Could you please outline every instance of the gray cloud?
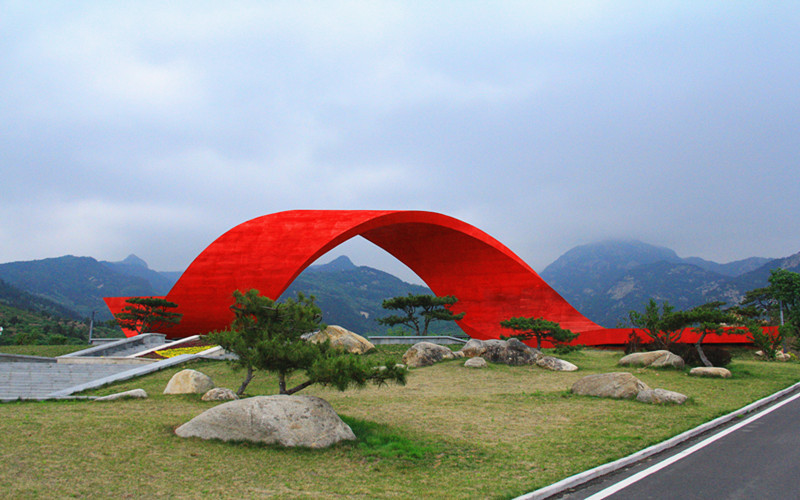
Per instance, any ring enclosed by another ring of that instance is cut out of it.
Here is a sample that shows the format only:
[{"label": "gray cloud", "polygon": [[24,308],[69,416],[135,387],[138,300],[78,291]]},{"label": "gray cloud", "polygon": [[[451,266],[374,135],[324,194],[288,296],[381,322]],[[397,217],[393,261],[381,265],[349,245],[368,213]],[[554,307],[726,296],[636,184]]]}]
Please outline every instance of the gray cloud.
[{"label": "gray cloud", "polygon": [[[0,211],[0,261],[23,260],[73,253],[114,260],[134,252],[158,269],[182,269],[215,237],[236,224],[266,213],[299,208],[428,209],[461,218],[494,236],[539,270],[574,245],[611,237],[632,237],[721,262],[752,256],[784,256],[800,250],[793,223],[800,215],[797,177],[800,10],[794,4],[666,2],[585,2],[507,2],[484,5],[441,2],[237,2],[231,5],[211,2],[46,4],[4,1],[0,45],[0,146],[3,190]],[[358,263],[398,269],[394,262],[366,244],[354,242],[336,252],[349,252]]]}]

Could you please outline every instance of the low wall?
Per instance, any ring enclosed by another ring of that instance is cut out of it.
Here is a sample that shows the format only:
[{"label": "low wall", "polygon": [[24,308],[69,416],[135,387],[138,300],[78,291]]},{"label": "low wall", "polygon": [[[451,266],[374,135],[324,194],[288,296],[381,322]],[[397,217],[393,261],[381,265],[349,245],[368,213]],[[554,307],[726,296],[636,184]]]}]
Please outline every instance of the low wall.
[{"label": "low wall", "polygon": [[58,358],[95,357],[123,357],[134,352],[142,351],[152,347],[165,344],[165,334],[147,333],[126,338],[120,339],[64,355]]},{"label": "low wall", "polygon": [[56,362],[55,358],[47,357],[24,355],[10,354],[4,353],[0,353],[0,362],[22,362],[29,363],[33,362],[38,363],[54,363]]},{"label": "low wall", "polygon": [[415,344],[421,342],[429,342],[442,345],[451,344],[466,344],[468,339],[464,339],[450,336],[372,336],[367,339],[375,345],[396,344]]}]

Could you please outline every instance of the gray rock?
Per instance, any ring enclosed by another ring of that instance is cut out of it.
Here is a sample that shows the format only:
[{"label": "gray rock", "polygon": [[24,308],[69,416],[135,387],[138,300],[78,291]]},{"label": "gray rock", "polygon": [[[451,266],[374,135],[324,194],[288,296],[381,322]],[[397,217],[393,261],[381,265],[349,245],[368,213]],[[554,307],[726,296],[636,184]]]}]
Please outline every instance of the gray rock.
[{"label": "gray rock", "polygon": [[356,440],[352,431],[339,417],[328,402],[318,397],[306,396],[273,395],[248,398],[224,403],[206,411],[176,429],[175,434],[181,437],[198,437],[202,439],[240,440],[296,447],[323,448],[343,440]]},{"label": "gray rock", "polygon": [[465,367],[472,368],[484,368],[488,366],[487,362],[484,358],[477,356],[479,357],[473,357],[468,359],[464,364]]},{"label": "gray rock", "polygon": [[213,388],[205,393],[200,400],[207,401],[225,401],[238,400],[239,398],[235,392],[228,388]]},{"label": "gray rock", "polygon": [[185,369],[175,374],[168,383],[163,393],[166,394],[189,394],[193,393],[200,394],[204,394],[215,387],[213,380],[206,375],[198,371],[189,369]]},{"label": "gray rock", "polygon": [[688,399],[687,396],[680,393],[659,388],[654,389],[641,390],[636,397],[637,401],[654,404],[683,404]]},{"label": "gray rock", "polygon": [[126,391],[105,396],[96,398],[94,401],[109,401],[121,399],[144,399],[148,397],[148,395],[145,390],[141,389],[135,389]]},{"label": "gray rock", "polygon": [[535,364],[537,360],[541,357],[541,352],[526,345],[517,339],[513,338],[506,341],[497,339],[483,340],[472,339],[466,343],[459,352],[463,353],[465,357],[473,357],[480,356],[490,362],[517,366]]},{"label": "gray rock", "polygon": [[403,363],[409,367],[420,367],[429,366],[445,359],[454,359],[455,356],[452,350],[447,347],[428,342],[421,342],[414,345],[406,351],[402,358]]},{"label": "gray rock", "polygon": [[631,374],[624,372],[614,372],[610,373],[596,374],[583,377],[574,383],[571,390],[574,394],[625,399],[631,399],[637,397],[639,392],[650,389],[646,384]]},{"label": "gray rock", "polygon": [[354,354],[363,354],[374,350],[375,346],[365,338],[340,326],[332,325],[325,328],[324,330],[302,335],[302,339],[315,343],[320,343],[328,339],[332,347],[340,348]]},{"label": "gray rock", "polygon": [[666,350],[656,350],[658,351],[632,353],[621,358],[617,365],[622,366],[646,366],[659,368],[660,367],[671,367],[679,369],[684,368],[684,361],[681,357]]},{"label": "gray rock", "polygon": [[471,339],[457,352],[461,352],[465,357],[471,358],[474,357],[482,356],[486,349],[484,341],[477,339]]},{"label": "gray rock", "polygon": [[557,358],[550,356],[540,356],[536,362],[537,366],[548,369],[554,371],[577,371],[578,367],[570,362]]},{"label": "gray rock", "polygon": [[729,378],[733,375],[731,373],[728,369],[721,367],[695,367],[690,370],[689,375],[693,376],[708,377]]}]

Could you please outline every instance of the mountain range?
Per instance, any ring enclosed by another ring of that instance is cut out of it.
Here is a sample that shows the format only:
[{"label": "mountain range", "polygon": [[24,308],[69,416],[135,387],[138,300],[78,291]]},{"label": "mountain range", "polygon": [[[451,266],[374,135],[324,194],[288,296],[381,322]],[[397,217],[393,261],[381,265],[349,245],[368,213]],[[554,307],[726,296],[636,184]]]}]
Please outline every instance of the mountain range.
[{"label": "mountain range", "polygon": [[672,250],[635,241],[606,241],[576,247],[564,254],[540,273],[541,277],[575,307],[592,320],[605,327],[615,327],[625,320],[629,310],[641,310],[651,297],[659,302],[667,301],[678,309],[686,309],[712,301],[722,301],[729,305],[737,305],[747,291],[768,285],[770,270],[780,268],[800,272],[800,253],[781,259],[755,257],[724,264],[720,264],[695,257],[681,258]]},{"label": "mountain range", "polygon": [[90,317],[94,311],[98,320],[108,320],[113,318],[102,299],[108,296],[158,296],[165,295],[177,280],[176,273],[162,273],[149,269],[144,261],[133,255],[120,262],[98,261],[91,257],[78,257],[69,255],[56,258],[0,264],[0,280],[15,288],[62,306],[82,318]]},{"label": "mountain range", "polygon": [[[722,264],[694,257],[681,258],[672,250],[636,241],[614,240],[579,246],[568,251],[541,272],[542,278],[582,313],[602,326],[615,327],[626,318],[629,310],[640,310],[650,298],[671,303],[681,310],[719,299],[731,305],[738,303],[747,290],[765,286],[771,269],[780,268],[800,272],[800,253],[781,259],[758,257]],[[164,296],[180,276],[181,272],[161,272],[150,269],[142,259],[132,255],[119,262],[98,261],[90,257],[66,256],[48,259],[0,264],[0,303],[22,309],[71,318],[88,318],[95,310],[98,321],[112,318],[102,299],[106,296]],[[386,272],[365,266],[356,266],[345,255],[326,264],[309,266],[290,286],[282,297],[295,296],[298,291],[314,295],[323,312],[323,321],[328,324],[337,324],[363,334],[385,334],[388,328],[378,324],[376,319],[388,314],[380,305],[384,299],[400,295],[432,293],[426,287],[407,283]],[[454,333],[455,324],[445,323],[432,328],[433,333]]]}]

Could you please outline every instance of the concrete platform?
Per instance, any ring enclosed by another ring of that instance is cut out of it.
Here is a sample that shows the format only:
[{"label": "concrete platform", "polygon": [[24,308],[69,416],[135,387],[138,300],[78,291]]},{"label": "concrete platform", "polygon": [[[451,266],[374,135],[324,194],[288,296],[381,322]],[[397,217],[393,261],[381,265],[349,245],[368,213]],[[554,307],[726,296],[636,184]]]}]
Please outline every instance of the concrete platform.
[{"label": "concrete platform", "polygon": [[204,353],[179,355],[171,358],[159,360],[126,357],[136,353],[147,352],[165,344],[164,335],[154,334],[145,334],[138,336],[119,340],[54,358],[5,354],[0,355],[0,402],[6,402],[20,399],[31,400],[73,398],[76,393],[111,383],[136,377],[200,358],[224,359],[224,352],[219,348],[210,349]]},{"label": "concrete platform", "polygon": [[50,394],[54,392],[124,372],[141,365],[116,363],[112,364],[75,364],[36,362],[0,362],[0,400],[29,399],[45,398]]}]

